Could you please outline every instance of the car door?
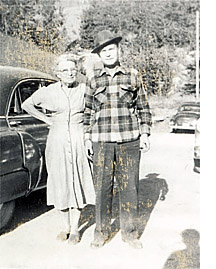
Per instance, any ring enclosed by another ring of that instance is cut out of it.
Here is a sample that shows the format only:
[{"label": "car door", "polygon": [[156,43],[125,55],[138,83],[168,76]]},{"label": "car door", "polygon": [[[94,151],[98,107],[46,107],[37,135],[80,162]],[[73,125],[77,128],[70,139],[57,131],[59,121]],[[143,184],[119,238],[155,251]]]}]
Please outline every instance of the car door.
[{"label": "car door", "polygon": [[[54,81],[42,79],[27,79],[19,82],[13,90],[8,109],[8,120],[10,128],[15,129],[19,133],[24,144],[26,150],[28,146],[28,154],[30,150],[37,152],[38,157],[35,157],[34,161],[29,160],[26,164],[31,173],[30,189],[34,187],[38,184],[42,186],[46,183],[46,174],[44,154],[45,154],[46,141],[49,130],[47,124],[37,119],[30,115],[21,108],[21,104],[29,97],[38,89],[42,86],[47,85]],[[45,113],[49,113],[49,111],[44,111],[40,108],[37,108]],[[38,161],[39,155],[42,157]],[[37,174],[40,173],[40,175]]]}]

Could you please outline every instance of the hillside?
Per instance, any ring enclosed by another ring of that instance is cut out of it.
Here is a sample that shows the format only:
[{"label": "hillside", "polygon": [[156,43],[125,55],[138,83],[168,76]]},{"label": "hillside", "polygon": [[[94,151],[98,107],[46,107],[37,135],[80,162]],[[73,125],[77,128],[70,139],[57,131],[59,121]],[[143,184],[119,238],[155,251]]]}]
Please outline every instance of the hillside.
[{"label": "hillside", "polygon": [[18,67],[23,67],[40,71],[50,73],[52,73],[52,67],[55,56],[53,54],[42,51],[36,46],[31,42],[26,42],[17,38],[13,37],[6,36],[1,33],[0,34],[0,65],[8,65]]}]

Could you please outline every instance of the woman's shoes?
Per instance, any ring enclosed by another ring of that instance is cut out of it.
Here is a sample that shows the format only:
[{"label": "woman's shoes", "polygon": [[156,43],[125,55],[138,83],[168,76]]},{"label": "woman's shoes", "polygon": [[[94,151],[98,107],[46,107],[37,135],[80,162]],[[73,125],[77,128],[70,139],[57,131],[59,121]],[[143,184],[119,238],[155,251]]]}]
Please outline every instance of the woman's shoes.
[{"label": "woman's shoes", "polygon": [[77,234],[70,234],[70,235],[68,239],[68,243],[74,245],[78,244],[80,240],[80,238],[79,233]]},{"label": "woman's shoes", "polygon": [[63,231],[58,234],[56,239],[60,241],[64,241],[68,240],[68,243],[74,245],[78,244],[80,240],[80,236],[78,232],[78,234],[71,234]]},{"label": "woman's shoes", "polygon": [[66,241],[68,239],[69,235],[69,233],[63,231],[58,234],[56,239],[60,241]]}]

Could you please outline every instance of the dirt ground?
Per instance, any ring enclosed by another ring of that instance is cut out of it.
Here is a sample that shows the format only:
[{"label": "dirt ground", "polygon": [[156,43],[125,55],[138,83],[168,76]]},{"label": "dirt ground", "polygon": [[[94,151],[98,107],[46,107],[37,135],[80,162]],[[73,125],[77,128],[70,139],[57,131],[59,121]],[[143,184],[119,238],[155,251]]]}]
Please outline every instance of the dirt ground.
[{"label": "dirt ground", "polygon": [[[113,227],[115,231],[113,238],[103,248],[96,250],[90,249],[90,244],[93,239],[93,234],[95,225],[94,216],[94,206],[87,206],[81,215],[80,222],[81,242],[73,247],[66,242],[62,243],[56,240],[60,227],[58,216],[53,208],[46,206],[45,192],[35,192],[27,198],[18,200],[15,215],[9,227],[0,237],[0,268],[19,268],[92,269],[140,268],[151,269],[174,268],[198,268],[199,261],[199,222],[200,212],[199,203],[200,195],[199,182],[200,176],[193,171],[193,155],[194,135],[190,133],[186,134],[182,133],[174,134],[169,132],[167,124],[154,125],[150,139],[152,150],[142,155],[141,160],[139,201],[141,214],[140,221],[140,239],[143,244],[143,249],[135,250],[121,240],[118,221],[118,210],[114,210]],[[169,190],[164,201],[159,200],[162,189],[166,185]],[[114,200],[114,209],[118,203],[118,194]],[[188,234],[185,240],[184,234]]]}]

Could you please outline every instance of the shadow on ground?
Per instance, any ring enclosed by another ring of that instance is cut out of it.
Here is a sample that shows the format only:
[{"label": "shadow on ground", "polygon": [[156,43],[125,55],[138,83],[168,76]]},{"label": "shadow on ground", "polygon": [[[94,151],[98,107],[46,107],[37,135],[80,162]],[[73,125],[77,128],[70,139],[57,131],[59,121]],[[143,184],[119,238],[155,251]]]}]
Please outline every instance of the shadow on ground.
[{"label": "shadow on ground", "polygon": [[[164,200],[166,195],[168,191],[168,187],[165,179],[160,178],[159,174],[155,173],[147,174],[145,178],[140,180],[139,185],[139,219],[138,228],[139,238],[143,234],[151,214],[158,200]],[[0,235],[10,232],[17,228],[19,226],[31,220],[52,209],[53,209],[53,206],[46,206],[46,190],[40,190],[29,195],[28,197],[24,198],[17,199],[15,209],[14,216],[8,226],[2,231]],[[78,226],[79,224],[80,239],[81,239],[85,231],[91,226],[95,223],[95,205],[88,205],[82,210]],[[110,241],[117,234],[120,229],[119,214],[119,194],[116,186],[114,190],[113,209],[112,216],[114,220],[112,224],[111,231],[111,236]]]},{"label": "shadow on ground", "polygon": [[171,254],[168,258],[163,268],[164,269],[182,269],[186,268],[195,269],[199,269],[200,267],[200,252],[199,241],[200,237],[199,232],[193,229],[187,229],[182,232],[182,240],[186,247],[185,249],[176,251]]},{"label": "shadow on ground", "polygon": [[168,186],[165,180],[165,179],[159,177],[159,174],[155,173],[149,173],[151,174],[147,174],[145,178],[140,181],[139,190],[139,236],[140,238],[145,229],[152,212],[158,200],[163,201],[164,201],[168,192]]},{"label": "shadow on ground", "polygon": [[12,219],[5,228],[1,231],[0,235],[2,235],[12,231],[18,227],[19,226],[35,218],[52,209],[53,209],[53,206],[47,206],[46,203],[46,189],[44,189],[32,193],[27,197],[23,197],[16,200],[16,204],[14,214]]},{"label": "shadow on ground", "polygon": [[[159,174],[155,173],[149,173],[151,174],[147,174],[145,178],[140,180],[139,185],[139,210],[138,233],[139,239],[142,235],[145,229],[150,217],[153,210],[156,204],[159,199],[162,201],[165,200],[166,195],[168,191],[168,186],[165,180],[165,179],[159,177]],[[119,201],[118,192],[117,192],[114,199],[113,204],[113,217],[115,220],[112,224],[112,238],[117,234],[120,228],[119,213],[119,205],[118,207]]]},{"label": "shadow on ground", "polygon": [[95,223],[95,206],[93,205],[87,205],[82,209],[78,225],[79,229],[80,239],[81,239],[85,231],[91,226]]}]

